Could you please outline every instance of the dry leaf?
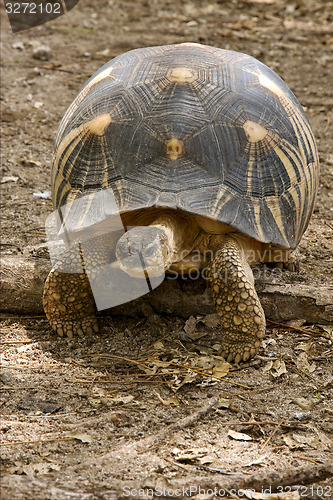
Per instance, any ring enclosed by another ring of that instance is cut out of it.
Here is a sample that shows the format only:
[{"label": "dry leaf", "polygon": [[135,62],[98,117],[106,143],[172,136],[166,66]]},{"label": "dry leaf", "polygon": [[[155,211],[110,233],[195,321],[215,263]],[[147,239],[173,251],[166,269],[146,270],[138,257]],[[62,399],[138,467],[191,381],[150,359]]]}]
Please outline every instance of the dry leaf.
[{"label": "dry leaf", "polygon": [[264,4],[272,4],[276,2],[278,0],[248,0],[249,3],[259,4],[257,3]]},{"label": "dry leaf", "polygon": [[295,349],[304,351],[305,352],[309,352],[312,348],[314,344],[312,340],[311,340],[307,342],[302,342],[298,344],[295,348]]},{"label": "dry leaf", "polygon": [[[331,336],[332,336],[332,341],[333,339],[333,326],[331,325],[318,325],[319,327]],[[332,39],[333,41],[333,38]]]},{"label": "dry leaf", "polygon": [[208,335],[209,332],[207,331],[202,332],[198,331],[195,331],[187,335],[188,338],[194,341],[195,341],[207,335]]},{"label": "dry leaf", "polygon": [[193,361],[193,363],[195,363],[194,367],[201,368],[207,371],[208,370],[210,370],[214,365],[214,361],[212,357],[210,356],[202,356],[195,358]]},{"label": "dry leaf", "polygon": [[213,328],[219,326],[220,324],[220,322],[218,314],[214,313],[206,315],[204,318],[203,317],[200,321],[204,323],[207,327]]},{"label": "dry leaf", "polygon": [[134,397],[133,395],[119,396],[121,395],[110,398],[109,397],[110,401],[111,401],[117,404],[126,404],[130,402],[134,399]]},{"label": "dry leaf", "polygon": [[18,466],[11,466],[6,469],[6,473],[12,474],[16,474],[20,475],[24,474],[28,476],[33,476],[37,474],[47,474],[54,470],[60,470],[60,464],[52,462],[41,462],[39,463],[31,463],[26,465]]},{"label": "dry leaf", "polygon": [[269,361],[268,361],[262,369],[263,372],[265,373],[271,370],[273,366],[273,361],[271,360]]},{"label": "dry leaf", "polygon": [[214,366],[212,375],[216,378],[221,378],[228,374],[230,368],[230,364],[227,362],[225,362],[215,367]]},{"label": "dry leaf", "polygon": [[234,431],[235,430],[230,429],[227,435],[233,439],[237,440],[250,441],[252,440],[252,437],[246,434]]},{"label": "dry leaf", "polygon": [[298,406],[304,410],[308,411],[313,409],[314,407],[314,403],[312,400],[308,400],[300,397],[301,398],[296,398],[291,401],[293,402],[298,405]]},{"label": "dry leaf", "polygon": [[315,363],[314,363],[310,365],[309,361],[308,360],[308,355],[304,352],[302,352],[297,356],[296,361],[296,367],[300,370],[306,373],[311,373],[315,371],[316,367]]},{"label": "dry leaf", "polygon": [[194,332],[195,328],[196,328],[197,322],[196,318],[193,317],[195,316],[191,316],[186,322],[183,328],[187,336],[191,336],[189,335]]},{"label": "dry leaf", "polygon": [[230,399],[220,398],[219,399],[218,403],[217,408],[229,408],[231,404],[231,400]]},{"label": "dry leaf", "polygon": [[312,435],[306,436],[297,434],[293,434],[293,438],[295,442],[299,443],[304,446],[305,445],[309,446],[312,448],[321,450],[325,449],[329,449],[332,445],[332,441],[324,433],[317,431],[317,436]]},{"label": "dry leaf", "polygon": [[287,435],[288,436],[283,436],[283,440],[290,450],[299,449],[304,449],[304,445],[298,442],[297,442],[289,436]]},{"label": "dry leaf", "polygon": [[[204,463],[210,463],[214,460],[209,458],[208,459],[207,450],[205,449],[194,449],[196,448],[191,449],[181,450],[177,448],[174,448],[172,452],[175,456],[175,459],[180,462],[187,463],[189,463],[194,462],[203,464]],[[202,462],[199,461],[205,457],[208,461],[202,463]]]},{"label": "dry leaf", "polygon": [[[277,343],[275,339],[269,338],[262,341],[262,345],[265,349],[268,345],[272,345],[275,346]],[[273,333],[277,333],[277,330],[273,329]]]},{"label": "dry leaf", "polygon": [[207,335],[208,334],[207,330],[206,332],[202,332],[196,331],[196,327],[198,322],[204,320],[200,319],[196,319],[192,315],[186,322],[183,329],[184,329],[186,336],[192,340],[197,340]]},{"label": "dry leaf", "polygon": [[306,320],[304,319],[294,319],[286,322],[287,325],[298,328],[302,327],[306,322]]},{"label": "dry leaf", "polygon": [[165,405],[170,405],[179,406],[179,402],[177,398],[174,396],[171,397],[166,400],[162,398],[160,394],[156,391],[154,391],[154,392],[161,403]]},{"label": "dry leaf", "polygon": [[0,180],[1,184],[2,184],[10,182],[16,182],[20,179],[19,178],[18,176],[4,176],[3,178],[2,176],[1,182]]},{"label": "dry leaf", "polygon": [[287,372],[285,363],[281,360],[277,360],[273,361],[271,360],[263,367],[263,371],[264,373],[270,371],[271,371],[272,376],[276,378],[279,377]]},{"label": "dry leaf", "polygon": [[263,465],[267,458],[267,455],[264,455],[255,460],[248,463],[244,464],[245,467],[249,467],[255,465]]},{"label": "dry leaf", "polygon": [[158,368],[157,364],[156,364],[151,368],[150,368],[145,365],[141,365],[140,363],[139,367],[145,374],[149,375],[153,375],[157,372]]},{"label": "dry leaf", "polygon": [[280,360],[275,360],[273,364],[273,370],[272,375],[277,378],[277,377],[281,377],[280,376],[287,373],[286,365],[285,365],[284,361]]},{"label": "dry leaf", "polygon": [[198,459],[198,462],[202,465],[203,465],[214,462],[215,458],[210,455],[206,455]]},{"label": "dry leaf", "polygon": [[75,432],[67,436],[67,437],[76,439],[84,443],[90,443],[93,441],[93,437],[90,435],[86,433]]},{"label": "dry leaf", "polygon": [[190,371],[192,372],[188,372],[183,379],[180,378],[176,376],[175,378],[175,382],[173,383],[172,388],[177,391],[178,390],[184,385],[187,384],[189,384],[195,381],[198,377],[199,376],[198,373],[194,372]]},{"label": "dry leaf", "polygon": [[318,431],[318,437],[320,441],[327,449],[331,449],[333,446],[333,441],[324,433],[320,431]]},{"label": "dry leaf", "polygon": [[158,350],[157,351],[159,350],[164,351],[165,348],[163,343],[160,341],[158,341],[153,344],[154,349]]}]

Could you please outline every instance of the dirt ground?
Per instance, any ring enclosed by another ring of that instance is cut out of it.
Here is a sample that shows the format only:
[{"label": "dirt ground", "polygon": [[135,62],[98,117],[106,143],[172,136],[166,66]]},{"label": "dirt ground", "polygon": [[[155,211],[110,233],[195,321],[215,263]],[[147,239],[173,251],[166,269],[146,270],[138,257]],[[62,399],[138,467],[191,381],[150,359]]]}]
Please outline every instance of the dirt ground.
[{"label": "dirt ground", "polygon": [[[35,500],[145,498],[155,495],[164,498],[333,498],[332,324],[304,325],[302,320],[288,325],[269,324],[263,349],[253,361],[240,367],[229,366],[218,354],[219,340],[214,318],[201,318],[199,309],[197,318],[188,320],[151,312],[145,317],[103,316],[101,334],[74,340],[55,338],[44,317],[21,317],[2,315],[2,371],[0,375],[1,402],[2,500]],[[317,205],[309,228],[300,244],[301,273],[318,283],[332,284],[333,180],[333,90],[333,2],[322,0],[252,0],[234,1],[116,0],[102,1],[82,0],[71,12],[43,26],[13,35],[2,6],[2,134],[2,253],[39,252],[38,245],[45,242],[44,221],[53,209],[49,194],[51,157],[57,126],[72,99],[89,76],[112,57],[136,47],[193,41],[248,53],[268,65],[284,79],[305,108],[312,125],[320,154],[321,178]]]}]

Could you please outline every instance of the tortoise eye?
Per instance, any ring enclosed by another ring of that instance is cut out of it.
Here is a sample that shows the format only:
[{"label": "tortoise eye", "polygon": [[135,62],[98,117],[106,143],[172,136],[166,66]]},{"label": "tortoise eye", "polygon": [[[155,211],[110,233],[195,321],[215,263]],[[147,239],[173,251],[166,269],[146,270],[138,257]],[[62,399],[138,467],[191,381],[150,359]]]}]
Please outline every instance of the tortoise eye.
[{"label": "tortoise eye", "polygon": [[149,258],[153,256],[155,253],[155,248],[151,246],[152,247],[148,247],[145,251],[144,255],[145,257],[149,257]]}]

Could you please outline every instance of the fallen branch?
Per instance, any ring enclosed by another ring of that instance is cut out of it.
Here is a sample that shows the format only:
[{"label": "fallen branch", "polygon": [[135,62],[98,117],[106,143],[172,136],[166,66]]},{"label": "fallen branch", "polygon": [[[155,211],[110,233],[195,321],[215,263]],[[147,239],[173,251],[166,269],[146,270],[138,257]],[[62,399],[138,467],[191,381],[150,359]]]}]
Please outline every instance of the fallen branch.
[{"label": "fallen branch", "polygon": [[[256,287],[267,318],[274,321],[281,322],[296,319],[303,319],[309,323],[329,323],[333,316],[333,287],[329,285],[315,285],[313,275],[307,284],[302,275],[302,282],[296,282],[297,274],[293,278],[294,283],[285,283],[283,274],[279,282],[256,280]],[[1,282],[0,295],[0,311],[15,314],[42,314],[42,296],[44,283],[50,269],[50,263],[47,259],[32,257],[4,255],[1,260],[0,278]],[[175,315],[187,318],[192,315],[215,313],[213,301],[205,280],[171,280],[166,279],[160,286],[151,292],[131,302],[131,308],[126,304],[112,308],[112,314],[143,316],[148,304],[157,312]]]}]

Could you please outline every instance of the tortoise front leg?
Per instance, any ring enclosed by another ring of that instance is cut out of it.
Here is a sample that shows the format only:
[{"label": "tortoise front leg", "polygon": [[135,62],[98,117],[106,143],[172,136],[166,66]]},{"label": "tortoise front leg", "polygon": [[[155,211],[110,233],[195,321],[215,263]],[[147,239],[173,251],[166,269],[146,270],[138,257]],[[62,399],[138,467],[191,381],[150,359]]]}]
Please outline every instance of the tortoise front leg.
[{"label": "tortoise front leg", "polygon": [[210,263],[208,271],[208,279],[212,287],[215,304],[220,320],[224,334],[221,355],[229,362],[233,361],[237,364],[241,361],[246,361],[258,352],[262,338],[264,337],[266,324],[264,313],[254,286],[254,282],[252,272],[245,258],[241,243],[231,237],[224,237],[221,242],[221,246]]},{"label": "tortoise front leg", "polygon": [[62,273],[54,269],[50,273],[45,284],[43,299],[43,304],[44,310],[52,328],[61,336],[67,335],[69,337],[76,335],[82,336],[86,333],[99,332],[97,319],[95,315],[96,309],[93,296],[87,275],[85,273],[77,274]]},{"label": "tortoise front leg", "polygon": [[[99,271],[109,262],[115,242],[119,235],[110,233],[93,238],[83,244],[77,243],[67,252],[51,271],[46,281],[44,290],[43,301],[44,310],[52,328],[61,336],[66,335],[70,337],[77,335],[82,336],[90,333],[99,331],[95,303],[88,277],[85,271],[89,270],[90,277],[98,281]],[[85,250],[83,255],[82,246]]]},{"label": "tortoise front leg", "polygon": [[[93,296],[87,275],[84,271],[84,263],[80,246],[74,245],[63,257],[61,261],[56,264],[49,274],[45,283],[43,298],[43,304],[44,310],[52,328],[61,336],[66,335],[69,337],[76,335],[82,336],[86,333],[98,332],[98,326],[97,319],[95,315],[96,309]],[[65,270],[74,272],[64,272]]]}]

